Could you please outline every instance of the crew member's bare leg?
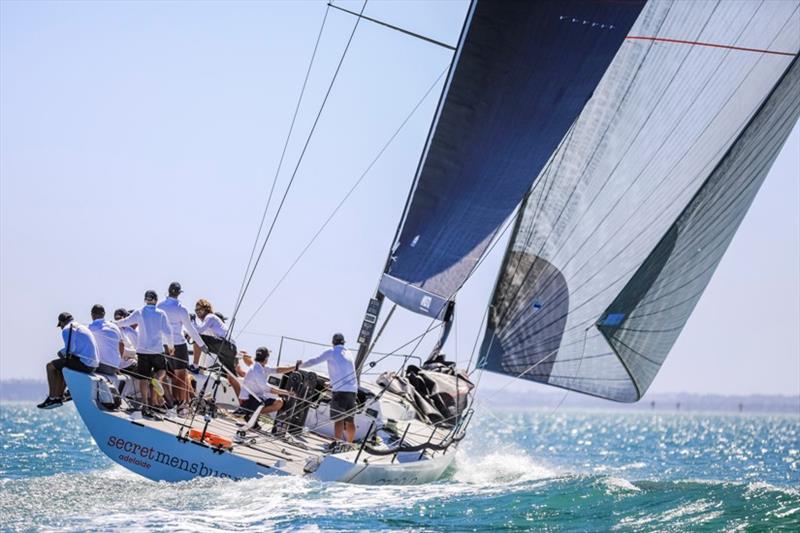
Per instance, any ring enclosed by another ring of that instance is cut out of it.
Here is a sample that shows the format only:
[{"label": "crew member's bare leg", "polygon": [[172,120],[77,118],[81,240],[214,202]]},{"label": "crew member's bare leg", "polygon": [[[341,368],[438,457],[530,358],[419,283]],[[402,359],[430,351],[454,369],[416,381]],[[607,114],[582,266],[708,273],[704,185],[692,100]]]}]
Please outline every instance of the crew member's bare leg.
[{"label": "crew member's bare leg", "polygon": [[226,374],[227,376],[228,381],[232,388],[233,388],[237,398],[238,398],[241,390],[241,388],[240,384],[237,379],[230,375],[231,374]]},{"label": "crew member's bare leg", "polygon": [[184,369],[178,369],[173,371],[172,394],[177,403],[182,404],[187,402],[187,371]]},{"label": "crew member's bare leg", "polygon": [[149,393],[150,391],[150,379],[139,379],[138,382],[141,394],[142,407],[150,406],[148,402],[150,397]]},{"label": "crew member's bare leg", "polygon": [[199,364],[200,356],[202,352],[197,342],[196,344],[196,341],[193,345],[193,364],[196,366],[200,365]]},{"label": "crew member's bare leg", "polygon": [[283,406],[283,401],[279,399],[276,400],[276,401],[269,406],[264,407],[261,412],[263,413],[261,414],[266,414],[279,411]]},{"label": "crew member's bare leg", "polygon": [[61,398],[64,394],[66,387],[62,372],[51,362],[46,365],[46,370],[49,388],[49,396],[52,398]]}]

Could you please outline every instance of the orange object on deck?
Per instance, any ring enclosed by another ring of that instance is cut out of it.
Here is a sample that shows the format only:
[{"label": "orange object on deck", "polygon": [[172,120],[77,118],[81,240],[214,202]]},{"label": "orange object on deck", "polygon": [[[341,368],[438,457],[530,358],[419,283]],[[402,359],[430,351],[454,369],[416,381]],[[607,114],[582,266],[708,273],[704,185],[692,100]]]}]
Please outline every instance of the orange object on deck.
[{"label": "orange object on deck", "polygon": [[[229,449],[233,447],[232,440],[207,431],[203,440],[204,441],[212,446]],[[191,429],[189,432],[189,438],[196,441],[201,441],[202,431],[197,429]]]}]

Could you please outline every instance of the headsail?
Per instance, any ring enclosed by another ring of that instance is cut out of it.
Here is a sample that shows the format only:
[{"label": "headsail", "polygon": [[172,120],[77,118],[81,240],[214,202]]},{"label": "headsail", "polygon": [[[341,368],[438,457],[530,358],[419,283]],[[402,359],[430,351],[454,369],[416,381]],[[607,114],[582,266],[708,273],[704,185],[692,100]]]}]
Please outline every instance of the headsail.
[{"label": "headsail", "polygon": [[448,301],[465,281],[501,224],[514,210],[549,157],[585,105],[637,17],[644,2],[544,1],[498,1],[474,1],[447,87],[428,141],[412,194],[386,270],[378,290],[404,308],[441,319]]},{"label": "headsail", "polygon": [[479,364],[484,369],[620,401],[637,401],[647,390],[701,295],[779,151],[800,114],[800,66],[796,60],[800,44],[800,7],[798,2],[740,2],[734,3],[650,2],[593,97],[524,202],[496,287]]}]

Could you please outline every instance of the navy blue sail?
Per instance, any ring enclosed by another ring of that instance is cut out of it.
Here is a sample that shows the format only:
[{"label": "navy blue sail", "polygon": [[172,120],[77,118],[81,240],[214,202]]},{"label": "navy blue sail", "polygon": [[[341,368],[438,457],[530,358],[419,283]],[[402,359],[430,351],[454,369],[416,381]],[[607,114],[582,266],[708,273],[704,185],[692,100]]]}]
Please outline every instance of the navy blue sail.
[{"label": "navy blue sail", "polygon": [[480,0],[473,3],[451,73],[423,157],[401,227],[378,291],[405,308],[441,319],[449,299],[462,286],[500,226],[514,210],[586,104],[643,7],[645,1],[621,2],[581,1],[496,1]]}]

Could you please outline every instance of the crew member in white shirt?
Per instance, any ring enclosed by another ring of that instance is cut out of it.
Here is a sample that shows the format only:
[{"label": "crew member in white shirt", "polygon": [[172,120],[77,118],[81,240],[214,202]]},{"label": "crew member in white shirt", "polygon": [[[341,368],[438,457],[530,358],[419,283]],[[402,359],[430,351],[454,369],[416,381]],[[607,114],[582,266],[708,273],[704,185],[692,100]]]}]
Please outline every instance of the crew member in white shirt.
[{"label": "crew member in white shirt", "polygon": [[[135,366],[137,365],[136,348],[138,341],[138,333],[136,330],[136,325],[131,326],[124,326],[120,327],[124,348],[120,365],[121,370],[126,373],[135,377],[135,373],[125,372],[127,369],[136,370]],[[129,311],[123,308],[120,308],[114,311],[114,320],[118,321],[123,319],[130,315]]]},{"label": "crew member in white shirt", "polygon": [[38,408],[47,409],[58,407],[63,404],[66,387],[62,372],[64,368],[90,373],[95,371],[99,363],[96,344],[93,336],[87,327],[75,322],[71,314],[67,312],[61,312],[58,317],[57,327],[61,328],[64,348],[58,352],[58,358],[49,362],[46,367],[49,389],[49,394],[45,401],[37,405]]},{"label": "crew member in white shirt", "polygon": [[208,351],[205,343],[196,329],[187,309],[178,298],[183,291],[179,282],[173,282],[168,286],[168,298],[158,304],[157,308],[165,312],[168,318],[172,332],[172,338],[174,346],[174,353],[167,361],[167,369],[170,373],[173,381],[172,390],[173,398],[184,408],[189,396],[188,391],[187,368],[189,364],[188,350],[184,330],[194,341],[196,348],[202,351]]},{"label": "crew member in white shirt", "polygon": [[[204,299],[198,299],[195,308],[196,317],[201,320],[196,327],[211,354],[215,354],[217,361],[227,370],[226,374],[229,383],[238,397],[241,392],[241,385],[236,377],[237,373],[236,366],[236,347],[227,339],[229,331],[227,327],[220,317],[216,315],[210,302]],[[200,356],[200,350],[195,343],[192,371],[196,371]]]},{"label": "crew member in white shirt", "polygon": [[265,406],[260,413],[265,414],[279,411],[283,406],[283,400],[277,395],[290,395],[289,392],[269,385],[268,380],[269,376],[294,371],[294,366],[280,367],[267,367],[267,363],[270,352],[266,347],[259,347],[256,351],[255,362],[244,377],[242,390],[239,396],[242,410],[250,414],[257,409],[262,402]]},{"label": "crew member in white shirt", "polygon": [[[140,384],[143,405],[142,410],[142,415],[151,418],[158,418],[151,409],[150,396],[150,385],[154,389],[153,401],[163,392],[163,381],[166,374],[166,361],[164,353],[171,354],[173,346],[172,333],[166,313],[160,310],[156,306],[158,299],[156,292],[148,289],[145,293],[145,305],[141,308],[134,311],[127,317],[116,322],[118,326],[129,326],[137,324],[139,334],[136,348],[138,363],[137,373],[141,379]],[[148,384],[147,378],[152,378]]]},{"label": "crew member in white shirt", "polygon": [[[199,299],[196,303],[195,309],[196,319],[198,320],[195,324],[196,329],[208,346],[211,351],[215,353],[214,349],[221,339],[227,338],[228,332],[228,328],[221,318],[215,314],[211,303],[205,299]],[[193,364],[198,366],[201,351],[198,346],[194,345],[194,357]]]},{"label": "crew member in white shirt", "polygon": [[99,363],[97,372],[109,375],[116,375],[120,369],[121,357],[124,352],[124,345],[122,339],[122,333],[116,324],[105,319],[105,311],[104,306],[97,304],[91,308],[91,316],[93,320],[88,327],[94,338],[97,346]]},{"label": "crew member in white shirt", "polygon": [[334,422],[334,438],[353,442],[356,429],[354,419],[358,382],[353,355],[344,348],[345,340],[341,333],[335,333],[332,339],[333,348],[327,350],[318,356],[305,362],[297,361],[297,367],[310,367],[323,362],[327,363],[332,393],[332,399],[330,405],[330,417]]}]

